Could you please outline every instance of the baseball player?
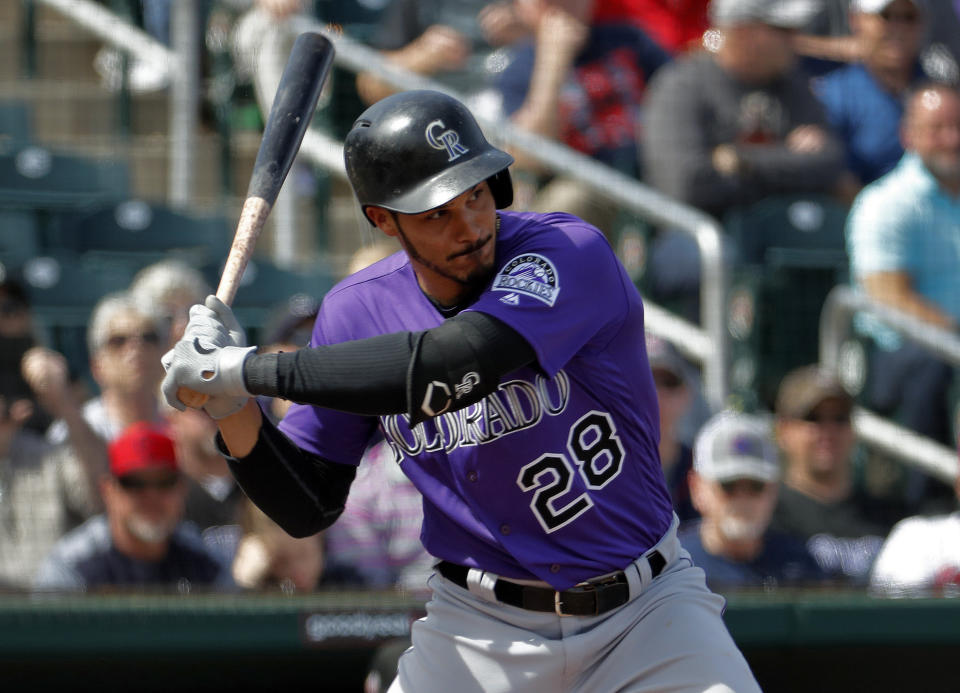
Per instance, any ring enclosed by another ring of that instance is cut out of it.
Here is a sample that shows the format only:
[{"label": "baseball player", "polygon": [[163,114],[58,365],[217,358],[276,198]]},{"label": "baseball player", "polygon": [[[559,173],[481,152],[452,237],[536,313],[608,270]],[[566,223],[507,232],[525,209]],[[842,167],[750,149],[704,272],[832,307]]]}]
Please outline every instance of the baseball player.
[{"label": "baseball player", "polygon": [[[291,535],[310,535],[330,525],[339,516],[363,450],[379,426],[397,462],[423,495],[422,543],[437,560],[426,617],[412,626],[412,647],[401,658],[391,692],[543,691],[711,691],[757,692],[758,686],[722,621],[723,599],[707,590],[703,575],[678,544],[674,516],[658,458],[658,409],[645,347],[642,300],[601,232],[572,215],[501,211],[512,203],[511,156],[489,144],[466,106],[439,92],[417,91],[395,94],[373,105],[358,118],[344,141],[345,169],[367,219],[404,249],[340,282],[325,296],[308,348],[290,353],[260,355],[240,343],[241,332],[229,308],[212,296],[192,310],[186,334],[165,357],[164,396],[182,410],[176,391],[183,386],[210,396],[204,408],[219,422],[221,448],[244,491]],[[250,396],[276,395],[296,402],[278,428],[271,425]]]}]

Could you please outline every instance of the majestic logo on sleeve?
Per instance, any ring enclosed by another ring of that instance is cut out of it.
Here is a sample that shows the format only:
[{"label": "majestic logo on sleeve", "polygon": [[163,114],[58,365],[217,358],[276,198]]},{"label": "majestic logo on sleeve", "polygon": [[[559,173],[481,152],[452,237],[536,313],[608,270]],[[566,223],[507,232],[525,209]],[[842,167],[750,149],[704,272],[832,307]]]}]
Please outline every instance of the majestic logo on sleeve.
[{"label": "majestic logo on sleeve", "polygon": [[440,150],[446,150],[448,157],[448,161],[454,161],[462,155],[467,153],[470,150],[460,143],[460,137],[458,131],[451,129],[446,129],[442,120],[437,119],[428,124],[425,131],[426,140],[431,147]]},{"label": "majestic logo on sleeve", "polygon": [[535,253],[528,253],[515,257],[506,263],[494,279],[492,290],[526,295],[537,299],[552,307],[555,302],[560,288],[557,274],[552,264],[547,258]]}]

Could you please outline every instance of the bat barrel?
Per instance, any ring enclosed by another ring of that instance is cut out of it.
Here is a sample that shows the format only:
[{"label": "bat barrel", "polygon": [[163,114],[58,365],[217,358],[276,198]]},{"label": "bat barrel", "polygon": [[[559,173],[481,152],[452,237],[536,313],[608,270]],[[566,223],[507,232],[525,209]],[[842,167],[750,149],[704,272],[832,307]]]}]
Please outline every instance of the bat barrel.
[{"label": "bat barrel", "polygon": [[[299,35],[294,43],[269,113],[244,204],[231,248],[216,294],[227,306],[232,304],[244,271],[253,253],[256,242],[298,151],[304,134],[311,121],[320,94],[331,69],[334,55],[333,45],[327,37],[315,32],[306,32]],[[208,396],[180,387],[176,396],[187,406],[198,408],[205,404]]]},{"label": "bat barrel", "polygon": [[297,153],[304,134],[311,121],[321,91],[332,66],[335,51],[332,42],[322,34],[314,32],[304,32],[296,38],[282,76],[267,119],[260,149],[255,162],[247,197],[259,197],[265,200],[272,206]]}]

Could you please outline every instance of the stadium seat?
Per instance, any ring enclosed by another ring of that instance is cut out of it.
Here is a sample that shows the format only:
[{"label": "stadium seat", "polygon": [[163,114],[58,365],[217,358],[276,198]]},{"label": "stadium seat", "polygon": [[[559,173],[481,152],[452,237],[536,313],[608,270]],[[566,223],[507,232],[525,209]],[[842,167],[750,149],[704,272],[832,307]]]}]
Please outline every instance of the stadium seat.
[{"label": "stadium seat", "polygon": [[780,379],[791,368],[818,361],[819,318],[824,299],[831,288],[847,280],[847,261],[844,244],[845,207],[827,196],[790,196],[771,198],[750,206],[733,210],[722,222],[735,246],[737,261],[731,279],[728,320],[731,342],[731,390],[746,408],[771,408]]},{"label": "stadium seat", "polygon": [[50,228],[48,241],[51,246],[82,254],[88,262],[125,263],[134,271],[161,259],[175,256],[196,267],[223,260],[228,252],[234,231],[224,216],[201,216],[180,212],[160,204],[151,204],[138,199],[125,199],[82,211],[59,214]]},{"label": "stadium seat", "polygon": [[0,99],[0,149],[12,148],[32,140],[32,116],[30,107],[25,102],[14,99]]},{"label": "stadium seat", "polygon": [[35,216],[28,212],[20,210],[0,210],[0,264],[2,264],[4,273],[16,273],[26,261],[40,253],[40,234]]},{"label": "stadium seat", "polygon": [[43,210],[85,207],[100,202],[128,196],[130,187],[130,173],[127,165],[117,160],[102,160],[56,151],[28,143],[0,153],[0,206],[7,208]]},{"label": "stadium seat", "polygon": [[126,289],[133,277],[128,267],[122,265],[108,266],[101,263],[89,263],[74,253],[62,252],[36,256],[23,263],[18,275],[27,292],[38,328],[45,338],[45,343],[67,356],[72,373],[84,373],[87,368],[86,332],[92,310],[96,303],[107,294]]}]

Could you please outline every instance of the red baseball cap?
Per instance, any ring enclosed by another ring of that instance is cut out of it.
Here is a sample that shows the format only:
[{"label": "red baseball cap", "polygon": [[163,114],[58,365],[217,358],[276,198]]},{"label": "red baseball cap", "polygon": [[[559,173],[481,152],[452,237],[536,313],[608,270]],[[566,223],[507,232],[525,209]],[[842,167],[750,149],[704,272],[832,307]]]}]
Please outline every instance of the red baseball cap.
[{"label": "red baseball cap", "polygon": [[132,424],[118,437],[109,444],[108,451],[111,473],[118,478],[143,469],[158,468],[177,471],[178,467],[173,441],[161,427],[144,421]]}]

